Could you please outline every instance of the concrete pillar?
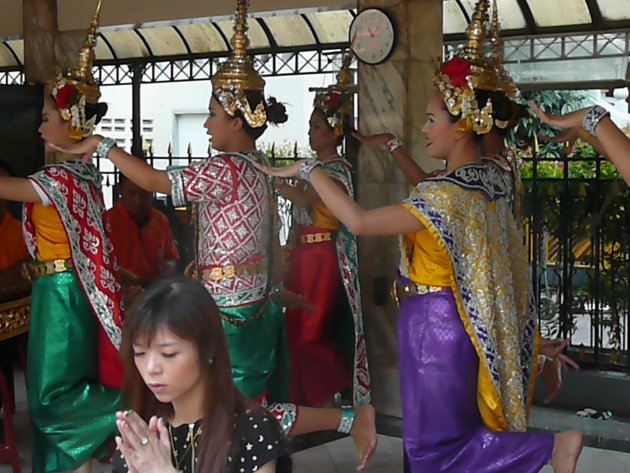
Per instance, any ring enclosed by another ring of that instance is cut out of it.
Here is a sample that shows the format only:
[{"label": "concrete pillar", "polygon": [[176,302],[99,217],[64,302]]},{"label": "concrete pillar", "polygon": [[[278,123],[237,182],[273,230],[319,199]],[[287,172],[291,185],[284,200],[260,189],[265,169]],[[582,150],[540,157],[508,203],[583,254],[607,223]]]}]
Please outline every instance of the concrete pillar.
[{"label": "concrete pillar", "polygon": [[[75,65],[77,61],[77,53],[85,39],[87,29],[67,32],[59,32],[58,23],[57,0],[23,0],[23,24],[25,75],[27,84],[44,84],[50,82],[55,76],[57,70],[64,70]],[[55,153],[50,153],[45,156],[45,163],[56,162]],[[86,20],[86,26],[90,19],[89,16]]]},{"label": "concrete pillar", "polygon": [[57,0],[22,0],[23,23],[25,74],[26,84],[41,84],[48,81],[53,77],[55,64],[55,41],[58,30],[57,15]]},{"label": "concrete pillar", "polygon": [[[426,156],[423,134],[421,130],[424,124],[426,103],[433,90],[432,82],[434,67],[432,59],[441,55],[442,41],[442,0],[359,0],[359,10],[375,7],[385,10],[393,20],[397,33],[397,45],[388,62],[374,66],[359,64],[359,127],[362,134],[390,132],[402,139],[408,152],[428,171],[442,165]],[[397,307],[388,295],[398,262],[398,241],[396,237],[362,237],[359,241],[359,257],[366,333],[374,401],[379,414],[401,417],[396,350],[396,327]],[[358,170],[358,200],[365,209],[399,202],[407,196],[410,188],[386,150],[363,146],[360,154]]]}]

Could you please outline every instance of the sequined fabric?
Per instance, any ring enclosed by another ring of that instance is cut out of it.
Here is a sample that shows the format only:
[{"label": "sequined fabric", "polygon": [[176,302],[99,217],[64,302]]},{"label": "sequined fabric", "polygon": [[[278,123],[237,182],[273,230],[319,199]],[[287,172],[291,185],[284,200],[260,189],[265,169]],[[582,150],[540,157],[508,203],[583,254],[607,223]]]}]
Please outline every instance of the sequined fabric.
[{"label": "sequined fabric", "polygon": [[456,302],[450,289],[446,288],[439,292],[406,298],[402,303],[397,327],[401,401],[402,405],[403,439],[406,473],[537,473],[550,459],[553,447],[553,434],[526,432],[494,432],[484,425],[477,407],[477,376],[479,359],[459,316]]},{"label": "sequined fabric", "polygon": [[479,371],[479,409],[486,425],[494,430],[525,431],[527,424],[527,412],[533,386],[532,370],[535,359],[536,320],[533,308],[526,254],[507,198],[510,190],[509,176],[490,163],[482,162],[461,167],[450,173],[426,180],[417,185],[403,205],[418,218],[448,252],[452,268],[452,286],[462,320],[481,361]]},{"label": "sequined fabric", "polygon": [[[46,166],[28,178],[34,182],[43,190],[54,207],[63,225],[71,252],[72,263],[82,291],[91,307],[92,312],[101,324],[93,346],[99,357],[99,378],[104,385],[119,388],[122,382],[122,365],[118,352],[121,341],[122,305],[120,286],[117,279],[117,267],[112,245],[109,236],[110,229],[108,220],[104,214],[104,206],[101,191],[102,177],[94,165],[76,160],[72,160]],[[34,203],[25,203],[23,211],[23,230],[28,249],[35,260],[40,250],[36,227],[44,223],[40,220],[36,222],[34,216],[36,207]]]},{"label": "sequined fabric", "polygon": [[[248,265],[263,268],[269,268],[270,244],[273,223],[270,217],[272,190],[270,179],[254,167],[254,163],[267,163],[266,155],[258,152],[224,154],[181,168],[172,167],[168,171],[174,205],[183,205],[187,202],[197,203],[197,247],[196,262],[198,271],[212,273],[212,269]],[[203,283],[221,309],[222,322],[230,354],[233,379],[239,390],[247,396],[254,399],[266,393],[274,401],[288,399],[288,361],[284,320],[281,308],[268,297],[268,271],[242,273],[235,271],[230,277],[216,278],[204,278]]]},{"label": "sequined fabric", "polygon": [[[285,317],[290,359],[290,372],[289,383],[290,401],[303,406],[316,407],[342,390],[352,386],[352,371],[354,331],[351,314],[342,308],[347,307],[334,241],[330,240],[312,244],[301,244],[292,250],[286,288],[303,296],[312,307],[308,309],[300,307],[287,310]],[[310,235],[327,230],[319,227],[297,225],[296,236]]]},{"label": "sequined fabric", "polygon": [[98,324],[73,272],[69,271],[40,277],[34,280],[32,295],[31,324],[29,335],[27,389],[28,404],[33,425],[33,473],[73,470],[77,468],[90,458],[100,458],[107,455],[116,431],[115,414],[120,402],[118,390],[105,387],[98,382],[98,355],[95,345],[97,337]]},{"label": "sequined fabric", "polygon": [[[271,401],[286,401],[288,397],[288,352],[284,318],[282,309],[271,299],[268,303],[260,302],[239,307],[228,307],[221,310],[223,318],[222,323],[229,351],[233,380],[238,389],[247,397],[255,399],[265,392]],[[225,318],[230,317],[230,322]]]},{"label": "sequined fabric", "polygon": [[[267,163],[267,158],[261,152],[223,154],[198,162],[184,168],[172,168],[167,172],[171,182],[174,204],[179,207],[187,202],[198,202],[198,233],[197,264],[200,271],[220,267],[244,265],[254,263],[267,263],[269,250],[269,240],[271,233],[270,207],[272,196],[269,178],[253,167],[253,163]],[[268,275],[266,270],[255,274],[245,274],[230,278],[208,279],[203,282],[220,307],[233,307],[260,301],[266,296]]]},{"label": "sequined fabric", "polygon": [[[347,351],[349,346],[353,347],[353,374],[353,405],[358,406],[370,402],[371,396],[367,352],[363,323],[358,266],[358,254],[356,238],[344,225],[339,225],[335,241],[335,249],[338,266],[354,329],[354,342],[342,340],[343,351]],[[349,162],[341,156],[330,160],[322,167],[330,177],[342,185],[348,195],[354,199],[354,191],[352,183],[352,168]],[[298,224],[308,226],[314,223],[308,209],[294,205],[294,219]],[[294,288],[299,293],[303,292]],[[338,318],[342,314],[336,314]]]},{"label": "sequined fabric", "polygon": [[263,400],[263,405],[278,422],[283,430],[284,434],[288,436],[298,417],[298,409],[295,404],[285,403],[274,403],[268,406],[266,400]]}]

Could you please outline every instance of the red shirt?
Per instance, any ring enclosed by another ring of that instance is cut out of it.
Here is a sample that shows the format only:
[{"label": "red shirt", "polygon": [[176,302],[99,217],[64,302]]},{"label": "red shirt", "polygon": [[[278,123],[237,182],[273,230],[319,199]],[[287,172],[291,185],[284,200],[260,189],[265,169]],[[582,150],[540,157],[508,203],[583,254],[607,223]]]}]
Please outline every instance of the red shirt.
[{"label": "red shirt", "polygon": [[0,270],[6,269],[18,263],[25,261],[29,259],[29,254],[24,241],[21,222],[17,220],[6,210],[0,212]]},{"label": "red shirt", "polygon": [[106,213],[111,225],[111,232],[110,236],[119,267],[126,269],[146,281],[151,281],[160,277],[159,266],[162,261],[179,259],[179,254],[174,242],[172,232],[167,218],[163,213],[153,208],[149,209],[147,222],[141,227],[131,218],[124,208],[120,200],[116,205]]}]

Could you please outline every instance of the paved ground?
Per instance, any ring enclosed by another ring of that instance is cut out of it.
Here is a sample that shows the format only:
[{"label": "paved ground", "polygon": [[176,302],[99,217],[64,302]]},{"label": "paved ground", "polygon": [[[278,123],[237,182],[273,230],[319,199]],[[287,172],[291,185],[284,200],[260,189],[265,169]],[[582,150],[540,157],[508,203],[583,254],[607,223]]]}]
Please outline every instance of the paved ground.
[{"label": "paved ground", "polygon": [[[345,438],[324,445],[305,450],[294,455],[295,473],[317,473],[328,472],[332,473],[353,472],[355,464],[354,450],[350,439]],[[577,473],[630,473],[630,454],[619,452],[585,447],[578,466]],[[365,470],[366,473],[397,473],[402,472],[402,444],[400,439],[394,437],[380,436],[377,450],[373,459]],[[554,473],[550,466],[543,468],[542,473]]]},{"label": "paved ground", "polygon": [[[351,439],[344,438],[339,440],[305,450],[294,455],[294,473],[332,473],[353,472],[355,468],[355,454]],[[576,473],[630,473],[630,454],[614,451],[585,447]],[[365,473],[395,473],[402,472],[402,444],[399,438],[381,435],[379,439],[379,443],[375,454],[368,466]],[[30,445],[28,419],[22,380],[18,379],[18,392],[17,413],[14,419],[16,427],[20,453],[22,473],[31,473]],[[106,465],[94,463],[93,473],[108,473],[112,470]],[[9,465],[0,465],[0,473],[12,473]],[[552,473],[551,467],[545,467],[542,473]]]}]

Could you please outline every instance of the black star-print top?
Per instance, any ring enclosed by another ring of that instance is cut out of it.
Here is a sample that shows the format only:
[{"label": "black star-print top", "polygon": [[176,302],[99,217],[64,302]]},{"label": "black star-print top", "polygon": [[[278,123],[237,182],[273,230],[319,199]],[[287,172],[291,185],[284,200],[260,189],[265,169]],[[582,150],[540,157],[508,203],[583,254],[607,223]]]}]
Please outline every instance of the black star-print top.
[{"label": "black star-print top", "polygon": [[[253,473],[271,461],[276,460],[276,473],[292,473],[292,462],[286,446],[286,441],[277,420],[262,407],[252,409],[248,409],[236,417],[234,425],[233,438],[228,451],[227,465],[229,473]],[[196,464],[193,470],[193,462],[198,463],[199,447],[199,435],[197,433],[202,421],[197,421],[194,425],[184,424],[177,427],[170,427],[171,440],[173,448],[172,461],[177,470],[183,473],[190,473],[197,472]],[[125,461],[117,450],[112,461],[113,473],[127,473],[128,469]],[[194,438],[192,446],[189,441]]]}]

